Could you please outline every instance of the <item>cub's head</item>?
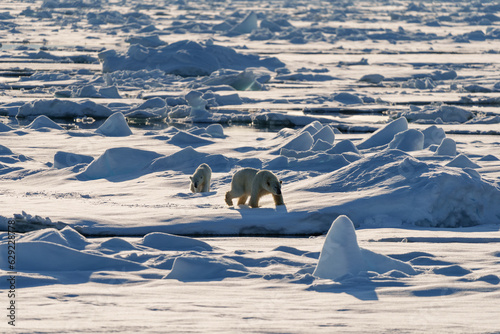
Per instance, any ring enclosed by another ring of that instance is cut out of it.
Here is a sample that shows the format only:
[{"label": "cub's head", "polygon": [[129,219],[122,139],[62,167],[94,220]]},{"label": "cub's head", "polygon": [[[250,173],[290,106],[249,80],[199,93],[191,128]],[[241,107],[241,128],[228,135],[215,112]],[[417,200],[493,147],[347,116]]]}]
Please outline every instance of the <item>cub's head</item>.
[{"label": "cub's head", "polygon": [[263,186],[266,190],[275,195],[282,195],[281,188],[282,181],[278,180],[275,175],[269,175],[269,176],[265,178],[265,181]]},{"label": "cub's head", "polygon": [[204,176],[202,175],[197,175],[193,176],[190,176],[191,183],[191,187],[193,188],[195,192],[201,192],[203,185]]}]

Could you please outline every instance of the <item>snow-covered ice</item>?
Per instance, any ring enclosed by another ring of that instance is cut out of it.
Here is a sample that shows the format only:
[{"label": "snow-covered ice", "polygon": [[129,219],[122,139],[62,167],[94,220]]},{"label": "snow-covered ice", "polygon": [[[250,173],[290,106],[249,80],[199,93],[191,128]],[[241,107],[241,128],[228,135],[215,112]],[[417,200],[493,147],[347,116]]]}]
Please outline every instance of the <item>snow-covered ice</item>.
[{"label": "snow-covered ice", "polygon": [[[500,7],[493,2],[344,1],[332,3],[296,0],[260,3],[249,1],[84,2],[83,1],[14,1],[0,5],[0,306],[3,310],[1,332],[24,332],[263,333],[399,332],[420,333],[495,333],[499,331],[500,154],[499,73]],[[275,206],[271,196],[263,196],[257,209],[245,205],[227,206],[224,199],[234,173],[245,167],[271,170],[281,181],[285,205]],[[210,191],[191,193],[189,176],[204,162],[212,168]],[[9,255],[10,226],[15,225],[15,262]],[[15,327],[9,324],[11,300],[15,302]]]}]

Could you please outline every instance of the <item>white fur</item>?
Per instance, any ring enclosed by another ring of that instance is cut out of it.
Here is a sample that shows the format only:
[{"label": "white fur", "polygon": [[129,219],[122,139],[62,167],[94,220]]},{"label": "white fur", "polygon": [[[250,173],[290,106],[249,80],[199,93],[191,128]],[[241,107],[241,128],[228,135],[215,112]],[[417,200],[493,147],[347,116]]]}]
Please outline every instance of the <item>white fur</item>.
[{"label": "white fur", "polygon": [[203,163],[196,170],[192,176],[190,176],[191,183],[190,185],[190,189],[193,193],[204,192],[210,192],[210,186],[212,171],[210,167],[207,164]]},{"label": "white fur", "polygon": [[226,203],[231,207],[233,198],[239,198],[238,205],[245,204],[249,196],[250,196],[249,206],[253,208],[256,208],[261,197],[267,194],[272,194],[276,205],[284,205],[283,197],[281,191],[281,181],[271,172],[267,170],[259,170],[252,168],[244,168],[235,173],[231,182],[231,190],[226,193]]}]

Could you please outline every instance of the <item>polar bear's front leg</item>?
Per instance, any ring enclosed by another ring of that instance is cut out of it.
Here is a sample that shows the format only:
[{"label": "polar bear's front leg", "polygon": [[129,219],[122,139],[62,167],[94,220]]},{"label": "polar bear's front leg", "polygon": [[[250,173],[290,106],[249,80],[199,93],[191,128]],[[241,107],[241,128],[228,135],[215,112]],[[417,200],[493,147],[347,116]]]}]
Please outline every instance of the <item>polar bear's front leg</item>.
[{"label": "polar bear's front leg", "polygon": [[252,208],[258,208],[258,205],[260,198],[266,194],[270,193],[264,189],[260,189],[257,191],[256,192],[253,188],[252,191],[250,198],[249,205]]},{"label": "polar bear's front leg", "polygon": [[280,193],[280,195],[275,195],[273,194],[274,201],[276,206],[283,205],[285,205],[283,197]]}]

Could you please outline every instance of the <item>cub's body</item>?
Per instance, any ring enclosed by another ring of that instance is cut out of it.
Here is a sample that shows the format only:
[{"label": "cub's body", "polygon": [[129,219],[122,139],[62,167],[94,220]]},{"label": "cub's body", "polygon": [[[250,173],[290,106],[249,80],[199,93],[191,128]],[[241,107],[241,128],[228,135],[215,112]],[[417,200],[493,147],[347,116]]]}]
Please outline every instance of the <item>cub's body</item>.
[{"label": "cub's body", "polygon": [[210,167],[204,163],[198,167],[194,173],[190,178],[191,182],[190,186],[190,190],[194,193],[203,192],[210,192],[210,186],[212,171]]}]

